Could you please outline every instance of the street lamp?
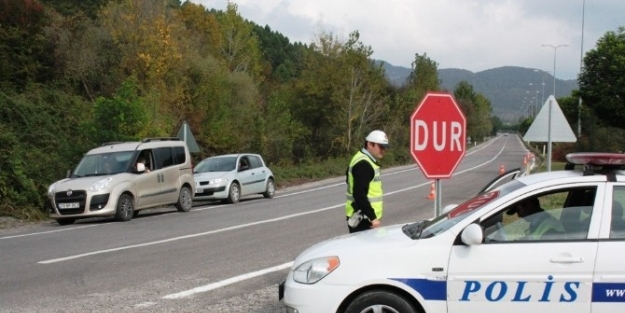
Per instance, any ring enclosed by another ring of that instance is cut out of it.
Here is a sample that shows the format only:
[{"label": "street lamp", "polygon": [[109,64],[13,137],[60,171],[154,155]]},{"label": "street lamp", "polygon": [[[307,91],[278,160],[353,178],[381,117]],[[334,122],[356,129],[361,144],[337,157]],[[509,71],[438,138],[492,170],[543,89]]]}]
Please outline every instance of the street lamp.
[{"label": "street lamp", "polygon": [[545,80],[545,75],[546,73],[550,73],[552,72],[538,69],[534,69],[535,72],[537,72],[541,71],[542,73],[542,83],[541,102],[541,107],[543,106],[545,101],[544,100],[544,93],[545,83],[544,78]]},{"label": "street lamp", "polygon": [[558,48],[562,47],[566,47],[569,45],[560,45],[556,46],[550,45],[542,45],[542,47],[550,47],[554,49],[554,58],[553,81],[553,95],[555,99],[556,97],[556,53]]}]

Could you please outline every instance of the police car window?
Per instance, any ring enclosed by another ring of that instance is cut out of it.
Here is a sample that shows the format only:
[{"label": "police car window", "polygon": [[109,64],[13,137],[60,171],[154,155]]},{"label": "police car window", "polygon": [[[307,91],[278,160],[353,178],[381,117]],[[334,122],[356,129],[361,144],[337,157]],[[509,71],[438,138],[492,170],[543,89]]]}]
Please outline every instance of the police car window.
[{"label": "police car window", "polygon": [[[593,209],[596,186],[556,190],[545,194],[531,196],[523,198],[506,207],[484,220],[481,224],[484,230],[485,242],[540,241],[582,240],[587,238],[591,214]],[[570,198],[584,198],[579,195],[586,195],[583,202],[570,202]]]},{"label": "police car window", "polygon": [[615,239],[625,239],[625,216],[624,212],[625,202],[625,186],[615,186],[613,190],[613,195],[611,212],[610,233],[610,238]]},{"label": "police car window", "polygon": [[412,239],[427,238],[435,236],[449,229],[478,209],[498,198],[502,195],[502,190],[497,189],[477,196],[461,204],[446,214],[443,214],[430,221],[421,222],[405,225],[402,229],[404,233]]}]

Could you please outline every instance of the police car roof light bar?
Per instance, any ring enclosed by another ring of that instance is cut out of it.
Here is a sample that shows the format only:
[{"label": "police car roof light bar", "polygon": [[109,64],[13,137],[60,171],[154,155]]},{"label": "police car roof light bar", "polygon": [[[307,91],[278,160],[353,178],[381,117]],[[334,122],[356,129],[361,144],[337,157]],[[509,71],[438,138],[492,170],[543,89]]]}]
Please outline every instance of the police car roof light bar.
[{"label": "police car roof light bar", "polygon": [[608,165],[620,166],[625,165],[625,154],[613,153],[587,152],[583,152],[581,153],[570,153],[566,155],[567,161],[575,165],[599,165],[603,166]]},{"label": "police car roof light bar", "polygon": [[614,170],[623,168],[625,165],[625,154],[592,152],[585,152],[581,153],[570,153],[566,155],[567,163],[564,170],[573,170],[577,164],[583,166],[583,175],[585,176],[594,175],[597,170]]}]

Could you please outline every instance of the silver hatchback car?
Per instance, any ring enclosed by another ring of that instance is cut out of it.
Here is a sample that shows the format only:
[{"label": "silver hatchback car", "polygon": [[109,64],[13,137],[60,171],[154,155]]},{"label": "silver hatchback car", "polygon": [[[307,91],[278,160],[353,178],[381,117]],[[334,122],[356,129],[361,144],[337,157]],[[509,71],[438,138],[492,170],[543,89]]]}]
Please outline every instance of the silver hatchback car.
[{"label": "silver hatchback car", "polygon": [[238,203],[241,197],[256,194],[261,194],[266,198],[271,198],[274,196],[276,187],[273,173],[266,165],[261,155],[245,153],[246,154],[232,154],[210,157],[197,164],[193,171],[195,184],[195,194],[193,199],[197,201],[208,200],[221,200],[226,203]]}]

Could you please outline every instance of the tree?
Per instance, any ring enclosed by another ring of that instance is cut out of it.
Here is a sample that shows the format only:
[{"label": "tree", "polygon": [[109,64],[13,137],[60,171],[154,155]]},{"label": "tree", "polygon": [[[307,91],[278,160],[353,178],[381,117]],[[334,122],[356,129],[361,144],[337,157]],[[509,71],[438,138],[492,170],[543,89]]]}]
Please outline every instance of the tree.
[{"label": "tree", "polygon": [[[415,54],[415,60],[411,63],[412,70],[408,78],[404,87],[395,95],[390,99],[389,128],[386,133],[398,145],[405,146],[409,146],[410,132],[409,118],[412,113],[428,91],[436,91],[440,90],[440,82],[438,76],[438,64],[425,54]],[[405,158],[410,159],[409,153],[405,153]]]},{"label": "tree", "polygon": [[262,80],[262,68],[261,55],[258,40],[254,32],[251,23],[243,19],[237,11],[238,7],[235,3],[228,2],[227,9],[224,14],[219,14],[217,18],[221,29],[221,55],[226,61],[231,72],[245,72],[255,79]]},{"label": "tree", "polygon": [[132,81],[126,81],[112,98],[107,98],[101,97],[97,99],[94,108],[94,124],[95,137],[99,142],[135,140],[148,135],[145,131],[145,127],[147,126],[146,109],[142,99],[138,96],[137,87]]},{"label": "tree", "polygon": [[478,139],[488,135],[492,131],[493,127],[491,118],[492,108],[489,100],[481,94],[475,92],[472,85],[465,81],[461,81],[456,87],[454,91],[454,96],[464,114],[467,121],[467,136]]},{"label": "tree", "polygon": [[5,85],[11,85],[17,88],[25,88],[28,83],[43,83],[53,80],[52,68],[54,63],[54,59],[47,49],[48,45],[52,44],[45,34],[45,26],[49,18],[48,12],[37,0],[0,0],[0,81]]},{"label": "tree", "polygon": [[579,77],[580,93],[583,100],[584,104],[593,110],[598,118],[615,127],[625,128],[623,122],[625,119],[625,27],[619,27],[616,32],[610,31],[605,34],[598,42],[596,48],[588,52],[584,58],[584,66]]},{"label": "tree", "polygon": [[344,153],[351,153],[354,145],[360,145],[366,133],[375,128],[381,128],[380,119],[388,108],[384,94],[387,84],[382,65],[376,65],[369,58],[374,53],[370,46],[365,46],[360,40],[358,31],[350,33],[348,41],[343,46],[341,55],[344,75],[340,77],[342,81],[341,85],[337,86],[338,99],[340,103],[339,110],[339,116],[343,116],[343,121],[338,125],[346,125],[340,128],[338,137],[343,144]]}]

